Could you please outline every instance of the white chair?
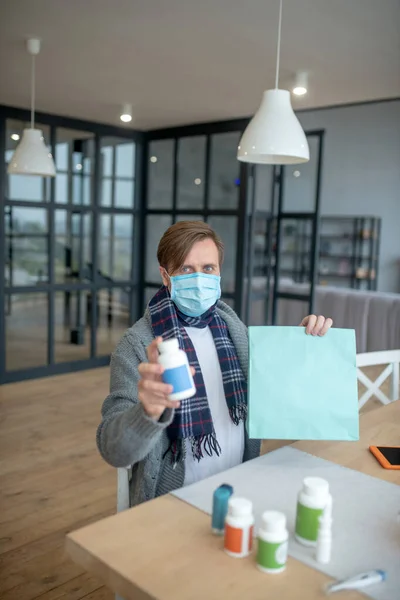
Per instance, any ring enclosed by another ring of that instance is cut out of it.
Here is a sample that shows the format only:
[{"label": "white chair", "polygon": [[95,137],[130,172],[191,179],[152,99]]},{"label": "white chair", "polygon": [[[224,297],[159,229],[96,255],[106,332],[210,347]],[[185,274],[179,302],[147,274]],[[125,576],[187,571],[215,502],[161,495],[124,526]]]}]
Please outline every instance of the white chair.
[{"label": "white chair", "polygon": [[[117,468],[117,512],[121,512],[130,508],[130,497],[129,476],[130,466],[125,468]],[[115,596],[115,600],[125,600],[117,594]]]},{"label": "white chair", "polygon": [[130,508],[130,500],[129,477],[129,473],[130,467],[122,468],[117,468],[117,513]]},{"label": "white chair", "polygon": [[[395,400],[399,399],[399,377],[400,349],[394,350],[373,352],[358,354],[356,359],[357,371],[357,376],[359,380],[367,389],[359,400],[359,408],[362,408],[370,398],[374,395],[385,405]],[[375,381],[371,381],[361,370],[361,367],[380,365],[386,365],[387,366]],[[390,384],[390,389],[389,398],[384,394],[380,388],[382,384],[389,376],[391,377]]]}]

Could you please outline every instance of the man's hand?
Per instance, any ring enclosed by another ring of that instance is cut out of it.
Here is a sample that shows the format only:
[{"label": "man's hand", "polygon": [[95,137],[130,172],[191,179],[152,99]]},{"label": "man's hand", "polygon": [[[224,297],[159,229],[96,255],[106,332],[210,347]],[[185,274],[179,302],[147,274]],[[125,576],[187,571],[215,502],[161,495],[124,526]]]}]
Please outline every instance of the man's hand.
[{"label": "man's hand", "polygon": [[332,318],[326,318],[323,316],[310,315],[305,317],[302,321],[300,325],[306,328],[306,333],[310,335],[318,336],[322,336],[326,334],[328,330],[332,327],[333,323]]},{"label": "man's hand", "polygon": [[[153,419],[158,420],[166,408],[179,408],[181,402],[177,401],[171,401],[167,398],[173,391],[173,387],[162,382],[162,375],[164,368],[158,362],[158,351],[157,344],[162,342],[162,337],[157,338],[148,346],[147,351],[148,362],[140,364],[138,368],[141,378],[138,384],[138,397],[147,415]],[[194,374],[194,369],[192,368],[192,374]]]}]

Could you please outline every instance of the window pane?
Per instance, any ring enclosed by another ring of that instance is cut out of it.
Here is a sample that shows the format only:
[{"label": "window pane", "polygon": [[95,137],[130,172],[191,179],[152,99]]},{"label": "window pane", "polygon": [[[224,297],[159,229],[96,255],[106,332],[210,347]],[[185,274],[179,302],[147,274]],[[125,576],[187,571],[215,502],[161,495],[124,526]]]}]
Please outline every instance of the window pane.
[{"label": "window pane", "polygon": [[[48,201],[50,189],[50,178],[24,175],[6,175],[6,187],[5,194],[7,199],[12,200],[39,201]],[[23,130],[31,125],[20,120],[6,120],[6,127],[5,152],[5,164],[9,163],[14,153],[22,138]],[[50,138],[50,132],[49,127],[39,124],[35,126],[42,131],[45,142],[51,152],[49,144]]]},{"label": "window pane", "polygon": [[101,139],[102,166],[101,164],[102,182],[101,206],[114,206],[118,208],[133,208],[134,204],[134,187],[135,165],[135,146],[134,142],[111,137]]},{"label": "window pane", "polygon": [[94,135],[92,132],[57,128],[56,133],[56,166],[57,170],[56,179],[55,202],[64,204],[69,203],[77,205],[91,205],[91,200],[92,178],[94,167]]},{"label": "window pane", "polygon": [[72,200],[73,204],[79,205],[82,204],[83,184],[82,186],[83,181],[81,175],[73,175],[72,182]]},{"label": "window pane", "polygon": [[54,269],[56,282],[91,281],[93,276],[92,269],[91,247],[92,225],[92,218],[90,214],[71,213],[71,211],[55,210],[55,264]]},{"label": "window pane", "polygon": [[[101,146],[101,168],[100,170],[104,178],[105,177],[111,177],[113,168],[113,147],[110,145]],[[103,139],[100,144],[107,143]]]},{"label": "window pane", "polygon": [[[77,151],[74,150],[72,154],[72,171],[75,173],[81,173],[84,171],[84,167],[83,162],[88,160],[86,159],[84,155],[82,149],[83,151],[83,146],[80,146]],[[85,163],[90,165],[90,160],[88,164],[88,162]]]},{"label": "window pane", "polygon": [[132,249],[132,240],[133,216],[127,215],[116,215],[114,218],[114,233],[115,237],[114,242],[114,255],[115,257],[113,273],[111,275],[114,279],[125,280],[131,279]]},{"label": "window pane", "polygon": [[223,241],[225,248],[224,263],[222,267],[222,273],[221,286],[223,292],[233,292],[235,288],[236,258],[237,240],[237,217],[223,217],[215,216],[208,219],[209,224],[216,231]]},{"label": "window pane", "polygon": [[284,181],[283,210],[286,211],[305,212],[314,211],[318,168],[318,160],[319,138],[315,136],[309,136],[308,141],[310,152],[310,160],[302,164],[290,166],[286,166],[283,171]]},{"label": "window pane", "polygon": [[[268,243],[271,245],[276,234],[276,222],[271,220],[269,213],[261,213],[259,212],[255,219],[254,228],[254,232],[250,232],[250,221],[249,226],[248,236],[253,235],[253,268],[252,277],[262,277],[267,275],[269,266],[271,269],[274,265],[274,256],[272,255],[268,259]],[[250,237],[248,242],[250,245]]]},{"label": "window pane", "polygon": [[230,132],[232,133],[216,134],[211,136],[211,159],[210,176],[209,199],[209,207],[213,209],[237,209],[239,200],[239,163],[236,157],[240,134],[239,132]]},{"label": "window pane", "polygon": [[[271,165],[262,165],[254,165],[255,179],[255,200],[256,210],[260,211],[269,212],[272,210],[272,185],[274,173],[274,167]],[[249,215],[251,212],[251,203],[249,199],[247,206],[247,211]],[[250,195],[247,197],[250,199]]]},{"label": "window pane", "polygon": [[[92,172],[92,168],[94,165],[94,155],[92,159],[92,157],[87,157],[83,158],[83,173],[86,174],[91,174]],[[94,144],[92,144],[93,150],[93,155],[94,153]]]},{"label": "window pane", "polygon": [[155,283],[161,282],[158,266],[157,256],[156,256],[158,244],[163,234],[172,223],[172,217],[168,215],[151,215],[147,217],[147,225],[146,240],[147,244],[146,249],[146,279],[148,282]]},{"label": "window pane", "polygon": [[121,142],[116,145],[116,156],[115,175],[118,177],[124,177],[133,178],[135,174],[134,170],[135,152],[135,144],[132,142]]},{"label": "window pane", "polygon": [[90,205],[91,203],[91,182],[92,180],[90,176],[84,176],[83,179],[83,186],[82,203],[85,205]]},{"label": "window pane", "polygon": [[56,143],[55,154],[55,159],[56,169],[62,171],[68,171],[69,165],[69,147],[67,142],[60,143]]},{"label": "window pane", "polygon": [[102,206],[111,206],[112,198],[112,179],[108,178],[103,178],[102,180],[101,197],[101,202],[100,202]]},{"label": "window pane", "polygon": [[91,184],[92,180],[90,176],[85,175],[82,173],[78,174],[74,174],[72,178],[72,203],[75,205],[91,205]]},{"label": "window pane", "polygon": [[44,185],[43,178],[35,176],[19,175],[9,175],[8,178],[9,182],[8,187],[8,200],[15,200],[43,201],[44,197]]},{"label": "window pane", "polygon": [[69,291],[55,292],[55,317],[54,344],[55,362],[67,362],[77,360],[84,360],[90,358],[90,340],[91,324],[90,315],[91,293],[87,291],[81,291],[75,292]]},{"label": "window pane", "polygon": [[178,142],[178,175],[177,198],[177,204],[178,208],[202,208],[204,204],[205,164],[206,136],[197,136],[195,137],[181,138]]},{"label": "window pane", "polygon": [[115,206],[119,208],[132,208],[134,204],[134,182],[127,180],[120,180],[116,179],[115,184]]},{"label": "window pane", "polygon": [[172,208],[173,200],[173,196],[174,146],[174,140],[158,140],[150,143],[149,148],[148,181],[148,208]]},{"label": "window pane", "polygon": [[6,313],[6,371],[12,371],[47,365],[47,323],[48,307],[47,294],[40,293],[11,295],[6,298],[6,305],[8,309]]},{"label": "window pane", "polygon": [[187,215],[181,214],[183,215],[177,215],[176,220],[177,222],[184,221],[204,221],[204,217],[201,215]]},{"label": "window pane", "polygon": [[109,355],[115,348],[117,344],[127,329],[131,325],[129,316],[130,312],[131,292],[130,288],[120,288],[116,289],[101,289],[97,295],[97,311],[98,317],[97,340],[97,356]]},{"label": "window pane", "polygon": [[133,215],[114,215],[102,214],[100,218],[99,260],[99,267],[103,276],[117,280],[131,280],[132,251],[132,237]]},{"label": "window pane", "polygon": [[48,233],[47,222],[47,211],[42,209],[23,207],[15,207],[7,206],[5,210],[5,226],[6,230],[5,243],[6,258],[5,263],[5,277],[7,286],[30,285],[48,281],[48,260],[47,237]]},{"label": "window pane", "polygon": [[280,259],[280,273],[283,279],[289,279],[296,282],[304,282],[309,280],[310,270],[310,245],[312,234],[312,221],[307,219],[296,220],[286,219],[282,219],[281,224]]},{"label": "window pane", "polygon": [[55,203],[61,203],[66,204],[68,201],[68,175],[63,173],[57,173],[55,180]]},{"label": "window pane", "polygon": [[37,233],[42,234],[47,234],[48,229],[47,224],[47,210],[42,208],[18,207],[9,206],[7,211],[6,224],[6,234],[15,234],[19,233],[28,235]]}]

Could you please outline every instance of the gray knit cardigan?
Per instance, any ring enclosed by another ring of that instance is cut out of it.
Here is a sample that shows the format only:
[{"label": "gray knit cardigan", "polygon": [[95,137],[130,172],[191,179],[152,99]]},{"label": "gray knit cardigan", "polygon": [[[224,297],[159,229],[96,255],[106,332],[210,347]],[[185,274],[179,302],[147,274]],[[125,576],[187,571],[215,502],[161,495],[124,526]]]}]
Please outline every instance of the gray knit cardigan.
[{"label": "gray knit cardigan", "polygon": [[[184,460],[173,469],[170,458],[164,455],[169,446],[166,429],[173,419],[173,410],[167,408],[158,422],[147,416],[138,398],[139,364],[147,360],[146,349],[154,338],[151,325],[150,313],[147,309],[144,316],[130,328],[124,334],[111,358],[111,369],[110,392],[102,406],[102,420],[97,431],[97,444],[102,457],[114,467],[123,467],[132,466],[131,485],[131,504],[135,505],[166,493],[183,486],[185,474]],[[217,311],[226,322],[246,379],[248,372],[248,339],[247,328],[228,305],[220,301],[217,306]],[[249,440],[246,434],[243,462],[259,456],[260,448],[260,440]]]}]

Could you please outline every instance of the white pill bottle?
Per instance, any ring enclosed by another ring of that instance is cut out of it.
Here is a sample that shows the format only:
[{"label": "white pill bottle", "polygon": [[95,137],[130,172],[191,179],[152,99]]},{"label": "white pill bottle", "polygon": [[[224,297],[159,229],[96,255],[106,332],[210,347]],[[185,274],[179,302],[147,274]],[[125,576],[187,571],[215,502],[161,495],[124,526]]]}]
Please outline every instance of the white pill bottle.
[{"label": "white pill bottle", "polygon": [[191,372],[189,362],[186,353],[180,349],[178,339],[175,338],[163,341],[158,344],[158,349],[160,353],[158,361],[164,368],[162,376],[163,382],[173,387],[173,392],[169,395],[169,399],[173,401],[180,401],[194,396],[196,392],[196,388],[194,382]]},{"label": "white pill bottle", "polygon": [[258,535],[257,567],[263,572],[270,573],[280,573],[286,568],[286,564],[288,551],[288,543],[289,535],[286,526],[286,518],[283,513],[276,511],[265,511],[262,516],[262,523]]},{"label": "white pill bottle", "polygon": [[303,481],[303,486],[299,493],[298,498],[296,519],[295,534],[297,541],[307,546],[316,546],[319,527],[319,520],[330,499],[329,488],[329,483],[324,479],[317,477],[306,477]]},{"label": "white pill bottle", "polygon": [[252,502],[248,499],[232,496],[228,502],[228,513],[225,520],[225,526],[224,549],[226,553],[230,556],[239,558],[248,556],[252,552],[253,542],[254,519]]}]

